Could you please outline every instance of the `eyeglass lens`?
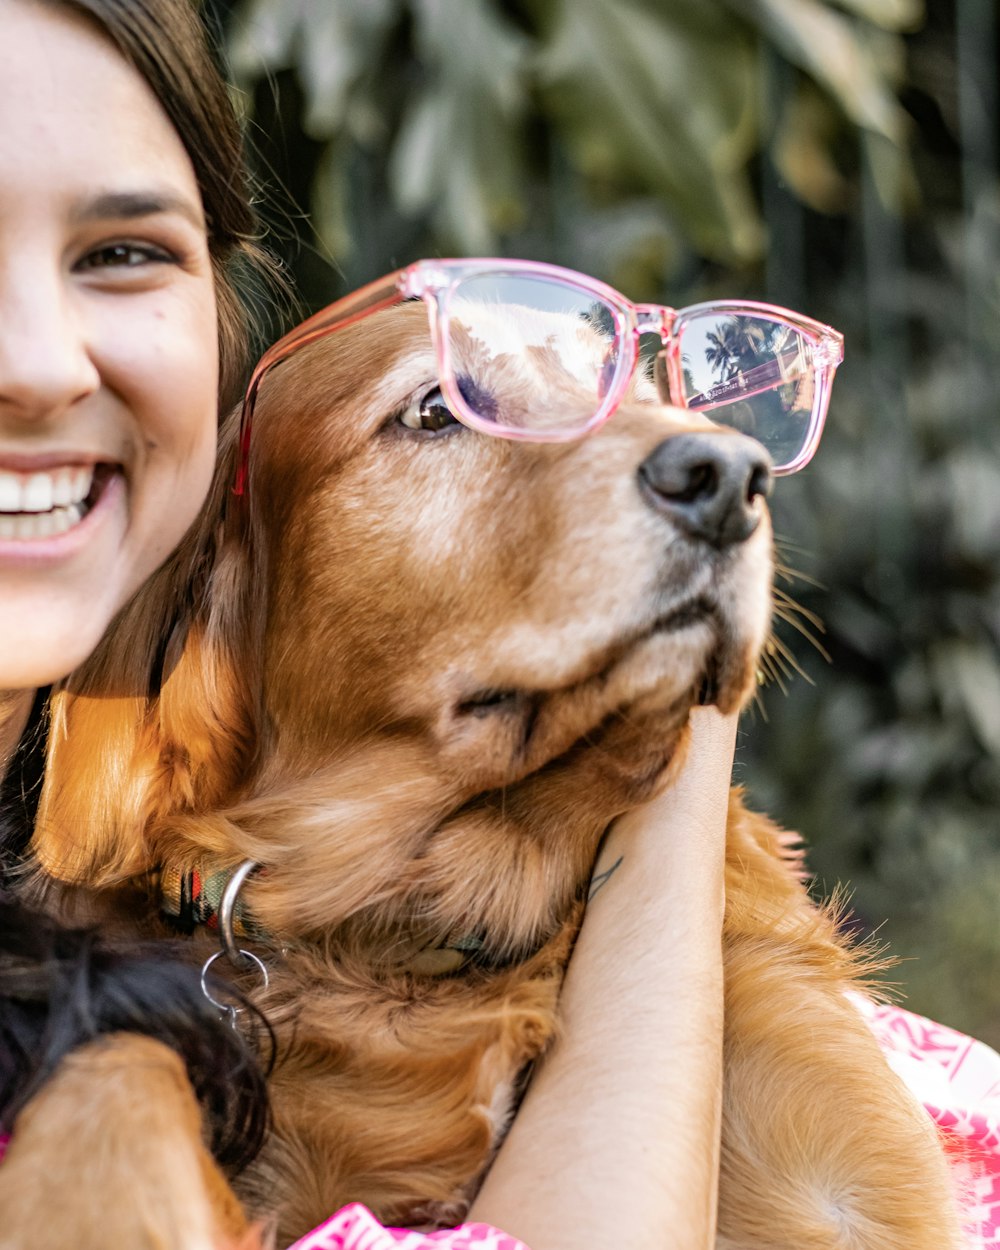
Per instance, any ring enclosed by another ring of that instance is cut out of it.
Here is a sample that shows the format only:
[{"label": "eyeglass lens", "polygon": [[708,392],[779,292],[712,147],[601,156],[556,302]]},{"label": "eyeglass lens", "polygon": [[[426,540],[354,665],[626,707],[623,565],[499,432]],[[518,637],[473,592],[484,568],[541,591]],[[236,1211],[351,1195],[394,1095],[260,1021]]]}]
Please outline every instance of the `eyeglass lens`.
[{"label": "eyeglass lens", "polygon": [[760,314],[746,315],[705,311],[683,318],[679,328],[683,387],[687,407],[706,412],[712,419],[754,437],[767,448],[776,466],[788,465],[798,457],[809,435],[815,396],[815,373],[810,342],[795,327]]},{"label": "eyeglass lens", "polygon": [[615,310],[586,290],[554,279],[520,275],[488,274],[466,278],[453,289],[448,305],[448,345],[451,369],[463,399],[478,417],[511,430],[571,430],[587,426],[614,385],[623,364],[620,348],[622,339]]},{"label": "eyeglass lens", "polygon": [[[450,368],[462,399],[480,420],[511,430],[557,431],[586,429],[620,382],[631,354],[623,351],[624,313],[590,290],[554,278],[496,273],[466,277],[452,289],[447,305],[447,346]],[[763,442],[778,467],[795,460],[808,436],[813,408],[814,382],[810,343],[793,327],[765,316],[702,311],[682,316],[677,326],[686,404]],[[657,400],[650,355],[644,349],[636,374],[634,398]]]}]

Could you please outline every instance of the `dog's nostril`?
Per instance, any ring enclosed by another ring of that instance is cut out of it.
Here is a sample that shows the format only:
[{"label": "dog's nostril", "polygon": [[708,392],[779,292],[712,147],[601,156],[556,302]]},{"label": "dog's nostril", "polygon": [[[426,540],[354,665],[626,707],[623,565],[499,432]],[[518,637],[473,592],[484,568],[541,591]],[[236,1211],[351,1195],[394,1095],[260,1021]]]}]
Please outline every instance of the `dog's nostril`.
[{"label": "dog's nostril", "polygon": [[769,493],[771,478],[770,460],[764,448],[750,438],[728,431],[707,431],[673,436],[660,443],[640,466],[638,473],[641,490],[648,503],[692,537],[700,538],[719,548],[743,541],[753,533],[761,519],[756,500]]},{"label": "dog's nostril", "polygon": [[687,481],[672,491],[673,497],[682,502],[691,502],[699,498],[713,495],[718,489],[718,475],[715,465],[711,463],[692,464],[687,470]]},{"label": "dog's nostril", "polygon": [[772,480],[772,473],[769,465],[756,465],[751,475],[748,485],[747,502],[751,504],[758,498],[762,497],[766,498],[770,491]]}]

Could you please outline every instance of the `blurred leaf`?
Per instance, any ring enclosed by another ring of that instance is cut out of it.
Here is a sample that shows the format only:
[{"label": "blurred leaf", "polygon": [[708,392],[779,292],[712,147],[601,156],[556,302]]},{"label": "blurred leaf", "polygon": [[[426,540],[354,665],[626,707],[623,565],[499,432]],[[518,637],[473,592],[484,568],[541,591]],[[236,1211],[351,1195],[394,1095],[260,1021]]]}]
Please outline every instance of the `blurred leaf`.
[{"label": "blurred leaf", "polygon": [[634,196],[606,206],[575,205],[571,218],[561,226],[573,266],[586,272],[614,274],[616,284],[635,298],[654,298],[660,293],[661,275],[675,266],[684,253],[684,240],[660,199],[652,196]]},{"label": "blurred leaf", "polygon": [[803,86],[789,96],[772,145],[773,157],[778,170],[802,201],[818,211],[828,213],[843,211],[850,200],[850,183],[838,169],[831,155],[831,148],[837,127],[829,104],[818,96],[815,90]]},{"label": "blurred leaf", "polygon": [[264,74],[294,65],[298,35],[313,6],[312,0],[248,0],[232,24],[227,49],[230,72],[237,81],[252,81]]},{"label": "blurred leaf", "polygon": [[538,59],[539,74],[558,122],[582,170],[592,179],[649,186],[661,194],[706,254],[744,259],[760,254],[762,230],[744,167],[757,135],[754,50],[718,7],[698,0],[673,0],[670,6],[652,5],[641,0],[578,0],[560,7],[554,28]]},{"label": "blurred leaf", "polygon": [[431,211],[443,235],[456,241],[460,249],[472,253],[492,251],[496,229],[511,228],[520,210],[520,180],[519,129],[525,103],[524,70],[528,40],[499,17],[486,0],[413,0],[416,48],[424,68],[424,82],[409,104],[391,154],[388,172],[395,199],[405,213]]},{"label": "blurred leaf", "polygon": [[328,143],[316,171],[313,194],[312,216],[314,229],[332,256],[343,258],[350,256],[354,250],[356,242],[353,235],[350,207],[351,191],[346,145],[343,141],[333,140]]},{"label": "blurred leaf", "polygon": [[950,696],[960,701],[982,746],[995,756],[1000,756],[1000,664],[993,648],[954,639],[935,643],[930,653],[939,686]]},{"label": "blurred leaf", "polygon": [[235,24],[230,46],[232,70],[237,79],[251,80],[294,65],[302,83],[307,105],[302,127],[313,137],[330,138],[346,121],[348,97],[352,87],[371,65],[386,36],[402,11],[402,0],[252,0],[248,10]]},{"label": "blurred leaf", "polygon": [[792,61],[828,90],[848,117],[860,126],[878,133],[897,145],[903,144],[907,130],[905,114],[895,98],[894,87],[878,69],[864,40],[859,35],[856,23],[834,11],[819,0],[725,0],[730,7],[760,29]]},{"label": "blurred leaf", "polygon": [[870,132],[862,132],[862,146],[879,201],[886,212],[898,216],[913,208],[919,200],[919,192],[908,156],[905,150],[878,134]]},{"label": "blurred leaf", "polygon": [[839,5],[885,30],[903,32],[916,30],[922,24],[925,14],[925,6],[923,0],[836,0]]},{"label": "blurred leaf", "polygon": [[953,501],[957,546],[965,557],[993,566],[1000,556],[1000,463],[993,455],[980,453],[974,447],[965,447],[948,456],[945,466],[948,496]]}]

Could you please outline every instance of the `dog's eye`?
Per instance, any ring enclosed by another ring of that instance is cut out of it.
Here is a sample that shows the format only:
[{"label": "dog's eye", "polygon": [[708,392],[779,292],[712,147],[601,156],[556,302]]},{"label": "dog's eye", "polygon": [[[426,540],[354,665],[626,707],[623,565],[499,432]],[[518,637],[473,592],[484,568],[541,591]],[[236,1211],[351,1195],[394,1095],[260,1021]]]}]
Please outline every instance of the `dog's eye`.
[{"label": "dog's eye", "polygon": [[448,407],[439,388],[435,387],[410,405],[400,414],[399,421],[408,428],[435,432],[459,424]]}]

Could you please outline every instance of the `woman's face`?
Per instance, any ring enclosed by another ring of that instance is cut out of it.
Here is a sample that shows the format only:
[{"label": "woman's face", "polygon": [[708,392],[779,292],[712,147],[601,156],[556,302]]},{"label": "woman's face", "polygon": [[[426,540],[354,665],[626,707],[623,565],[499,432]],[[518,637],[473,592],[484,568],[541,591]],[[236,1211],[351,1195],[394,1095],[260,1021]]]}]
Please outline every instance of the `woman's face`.
[{"label": "woman's face", "polygon": [[0,0],[0,634],[0,690],[37,686],[63,676],[91,653],[115,613],[176,546],[207,494],[215,452],[218,360],[215,294],[200,193],[186,150],[148,86],[90,25],[63,10],[28,0]]}]

